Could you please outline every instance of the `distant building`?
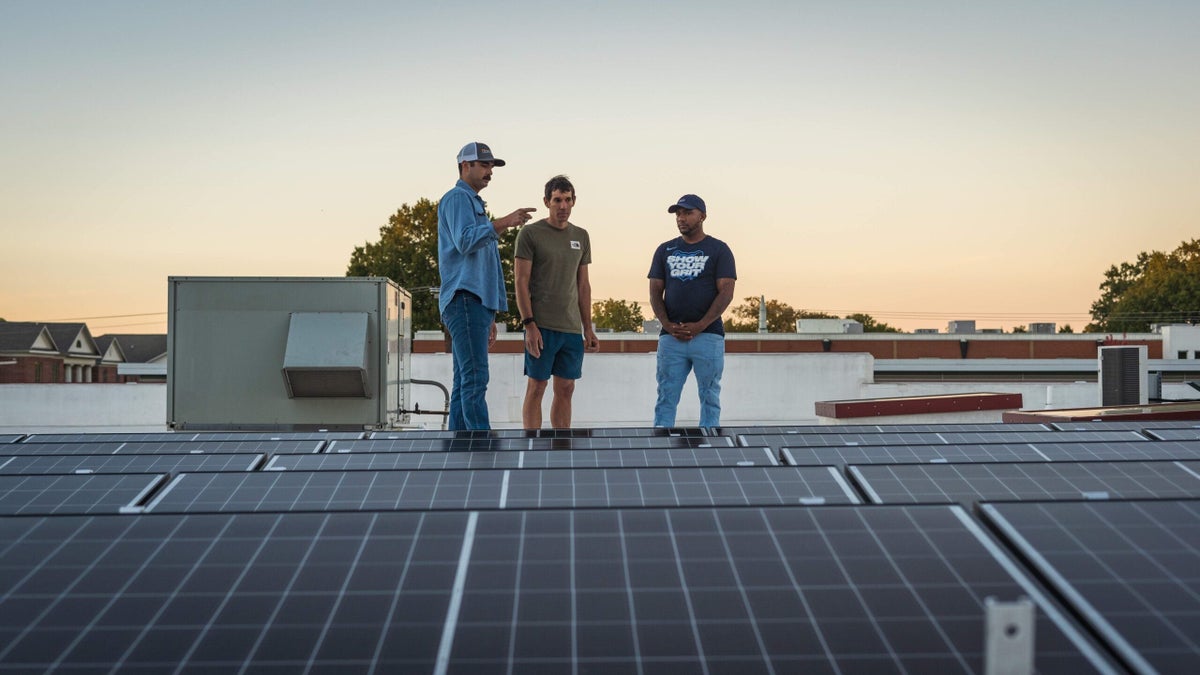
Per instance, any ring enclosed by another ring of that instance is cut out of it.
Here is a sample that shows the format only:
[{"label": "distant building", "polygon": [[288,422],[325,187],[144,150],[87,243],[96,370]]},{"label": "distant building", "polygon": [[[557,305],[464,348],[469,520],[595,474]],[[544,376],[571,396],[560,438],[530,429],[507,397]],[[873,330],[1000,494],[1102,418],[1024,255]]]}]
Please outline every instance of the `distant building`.
[{"label": "distant building", "polygon": [[[143,381],[165,381],[166,335],[109,335],[93,338],[85,323],[0,322],[0,384],[101,383],[119,383]],[[140,363],[158,363],[153,369],[156,374],[146,376],[125,370],[135,358]]]},{"label": "distant building", "polygon": [[858,321],[851,319],[821,319],[804,318],[796,320],[796,332],[803,334],[864,334],[863,325]]}]

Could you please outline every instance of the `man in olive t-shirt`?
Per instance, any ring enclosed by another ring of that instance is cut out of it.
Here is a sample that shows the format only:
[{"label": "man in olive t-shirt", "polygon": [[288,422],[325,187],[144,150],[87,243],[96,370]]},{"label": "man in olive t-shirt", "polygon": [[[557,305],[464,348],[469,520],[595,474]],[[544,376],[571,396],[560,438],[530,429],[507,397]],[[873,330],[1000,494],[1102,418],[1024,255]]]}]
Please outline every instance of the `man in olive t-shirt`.
[{"label": "man in olive t-shirt", "polygon": [[516,242],[514,272],[517,305],[524,325],[525,371],[528,381],[522,412],[523,426],[528,429],[539,429],[542,424],[542,400],[549,380],[553,377],[554,393],[550,413],[551,425],[555,428],[570,428],[572,413],[571,401],[575,382],[581,376],[584,351],[597,352],[600,346],[591,322],[591,293],[588,269],[591,259],[590,241],[587,231],[572,224],[568,220],[575,201],[575,189],[565,175],[551,178],[545,186],[544,202],[550,212],[547,218],[525,226],[519,233]]}]

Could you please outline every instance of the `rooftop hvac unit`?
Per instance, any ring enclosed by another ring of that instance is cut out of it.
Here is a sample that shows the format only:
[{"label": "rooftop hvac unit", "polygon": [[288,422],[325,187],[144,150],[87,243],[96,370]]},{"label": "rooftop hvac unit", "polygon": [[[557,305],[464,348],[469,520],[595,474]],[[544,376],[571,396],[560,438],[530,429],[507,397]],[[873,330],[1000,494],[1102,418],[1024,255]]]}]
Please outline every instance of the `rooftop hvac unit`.
[{"label": "rooftop hvac unit", "polygon": [[1099,348],[1099,381],[1102,406],[1133,405],[1143,405],[1148,403],[1148,388],[1147,346],[1123,346],[1103,347]]},{"label": "rooftop hvac unit", "polygon": [[1052,322],[1033,322],[1028,325],[1028,332],[1035,334],[1054,334],[1056,330],[1056,323]]},{"label": "rooftop hvac unit", "polygon": [[386,278],[286,278],[172,277],[168,279],[168,425],[176,429],[248,429],[252,430],[373,429],[393,427],[407,422],[409,362],[411,350],[411,296]]}]

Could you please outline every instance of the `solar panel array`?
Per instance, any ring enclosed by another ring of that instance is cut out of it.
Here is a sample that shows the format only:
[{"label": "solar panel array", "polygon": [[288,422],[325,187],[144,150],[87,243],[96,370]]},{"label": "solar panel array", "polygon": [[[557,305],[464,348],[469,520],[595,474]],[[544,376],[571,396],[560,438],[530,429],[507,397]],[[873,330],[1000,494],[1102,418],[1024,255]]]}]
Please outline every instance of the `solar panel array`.
[{"label": "solar panel array", "polygon": [[990,601],[1032,600],[1036,615],[1034,672],[1200,672],[1200,438],[1163,439],[1180,425],[1137,426],[943,425],[544,430],[452,434],[440,431],[291,434],[250,433],[17,435],[0,447],[0,671],[561,672],[986,672],[984,618]]}]

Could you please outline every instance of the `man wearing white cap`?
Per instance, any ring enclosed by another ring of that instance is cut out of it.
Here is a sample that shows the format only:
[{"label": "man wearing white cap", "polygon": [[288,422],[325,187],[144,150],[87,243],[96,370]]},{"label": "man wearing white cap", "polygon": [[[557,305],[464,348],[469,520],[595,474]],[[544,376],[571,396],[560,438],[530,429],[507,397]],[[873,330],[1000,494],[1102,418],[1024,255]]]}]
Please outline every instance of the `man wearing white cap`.
[{"label": "man wearing white cap", "polygon": [[494,157],[489,147],[479,141],[464,146],[457,156],[459,180],[441,199],[438,206],[438,261],[440,277],[439,304],[442,320],[451,338],[453,373],[448,426],[452,430],[491,429],[485,396],[489,378],[487,351],[496,339],[495,313],[507,310],[507,294],[499,255],[498,238],[507,228],[521,226],[529,220],[535,208],[521,208],[492,222],[488,217],[485,203],[478,193],[490,183],[493,168],[506,165],[505,161]]}]

